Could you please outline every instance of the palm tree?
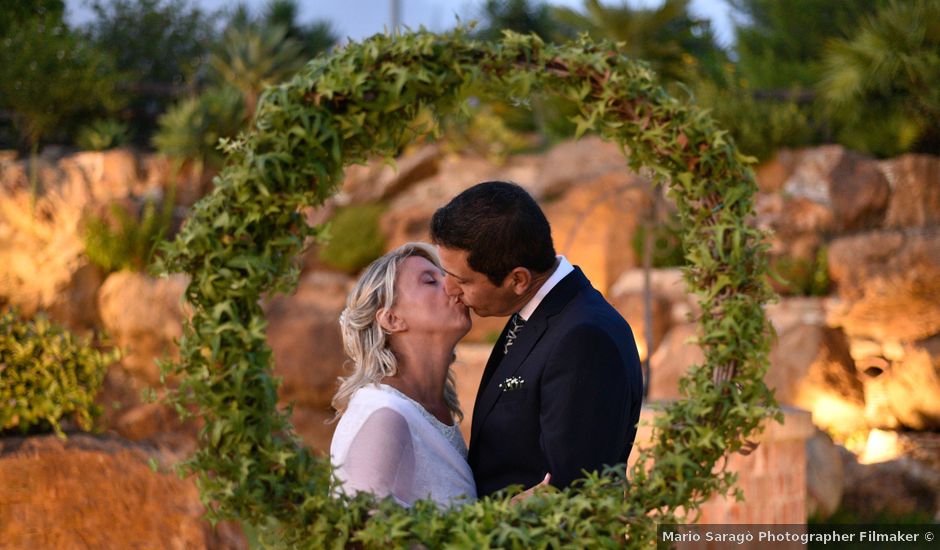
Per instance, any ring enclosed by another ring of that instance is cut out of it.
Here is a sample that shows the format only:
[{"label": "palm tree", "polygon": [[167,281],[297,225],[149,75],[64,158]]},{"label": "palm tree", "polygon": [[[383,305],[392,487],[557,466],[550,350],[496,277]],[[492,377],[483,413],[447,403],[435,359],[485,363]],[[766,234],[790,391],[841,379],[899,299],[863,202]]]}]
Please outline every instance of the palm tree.
[{"label": "palm tree", "polygon": [[254,114],[261,91],[267,86],[278,83],[298,70],[304,63],[303,48],[300,42],[288,36],[288,28],[281,25],[260,26],[251,24],[240,24],[236,22],[226,29],[220,46],[210,59],[210,64],[224,81],[241,92],[244,99],[247,117],[251,119]]}]

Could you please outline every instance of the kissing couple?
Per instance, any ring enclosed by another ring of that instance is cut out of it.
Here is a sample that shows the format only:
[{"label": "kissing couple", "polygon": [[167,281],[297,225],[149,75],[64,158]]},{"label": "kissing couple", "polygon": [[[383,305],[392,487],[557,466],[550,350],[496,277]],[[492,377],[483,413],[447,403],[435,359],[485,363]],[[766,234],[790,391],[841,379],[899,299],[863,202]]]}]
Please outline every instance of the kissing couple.
[{"label": "kissing couple", "polygon": [[[433,215],[430,234],[434,244],[408,243],[378,259],[368,267],[350,293],[340,321],[345,350],[354,367],[331,401],[339,419],[331,444],[331,457],[343,493],[366,491],[408,506],[424,498],[446,506],[488,495],[514,484],[529,488],[522,496],[545,484],[563,488],[590,472],[627,461],[636,433],[642,398],[642,375],[632,328],[592,285],[579,268],[555,253],[548,221],[535,200],[520,186],[504,182],[483,182],[463,191]],[[457,425],[463,419],[452,369],[457,343],[471,328],[470,309],[482,317],[510,317],[490,355],[474,402],[469,450]]]}]

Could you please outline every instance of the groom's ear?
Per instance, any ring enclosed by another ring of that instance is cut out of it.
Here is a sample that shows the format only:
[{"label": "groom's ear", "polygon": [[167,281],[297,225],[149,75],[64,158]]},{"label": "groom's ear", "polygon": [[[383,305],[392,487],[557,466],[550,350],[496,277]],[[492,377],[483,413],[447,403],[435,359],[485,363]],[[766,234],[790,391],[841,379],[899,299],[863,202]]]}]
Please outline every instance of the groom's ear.
[{"label": "groom's ear", "polygon": [[523,267],[518,267],[513,269],[507,277],[510,287],[515,294],[520,296],[526,293],[532,284],[533,278],[531,271]]},{"label": "groom's ear", "polygon": [[397,315],[396,315],[394,311],[388,308],[381,308],[376,313],[376,320],[383,331],[387,334],[391,334],[397,332],[401,332],[407,329],[407,325],[406,321]]}]

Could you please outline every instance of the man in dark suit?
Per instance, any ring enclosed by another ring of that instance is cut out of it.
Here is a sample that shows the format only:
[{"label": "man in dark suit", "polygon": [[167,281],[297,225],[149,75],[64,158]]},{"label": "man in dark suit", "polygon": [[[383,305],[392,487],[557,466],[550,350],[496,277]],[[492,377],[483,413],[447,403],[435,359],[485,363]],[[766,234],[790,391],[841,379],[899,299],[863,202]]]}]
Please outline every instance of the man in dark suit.
[{"label": "man in dark suit", "polygon": [[488,359],[474,405],[468,458],[481,497],[516,483],[532,488],[549,472],[553,486],[564,487],[587,472],[626,462],[635,437],[642,397],[642,378],[638,354],[631,328],[577,268],[562,256],[555,256],[549,223],[535,201],[520,186],[503,182],[485,182],[465,190],[433,215],[430,234],[437,247],[446,273],[445,288],[480,316],[511,316]]}]

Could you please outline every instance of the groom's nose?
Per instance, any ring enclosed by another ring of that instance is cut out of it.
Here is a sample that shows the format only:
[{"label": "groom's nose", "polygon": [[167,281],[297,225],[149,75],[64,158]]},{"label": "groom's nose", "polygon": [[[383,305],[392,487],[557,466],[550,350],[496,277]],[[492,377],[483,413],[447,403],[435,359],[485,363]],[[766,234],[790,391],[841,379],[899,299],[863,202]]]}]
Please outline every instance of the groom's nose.
[{"label": "groom's nose", "polygon": [[445,275],[444,280],[444,288],[447,295],[452,297],[455,296],[459,296],[461,293],[458,285],[454,282],[453,277],[449,275]]}]

